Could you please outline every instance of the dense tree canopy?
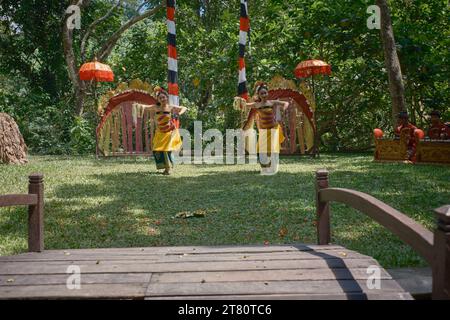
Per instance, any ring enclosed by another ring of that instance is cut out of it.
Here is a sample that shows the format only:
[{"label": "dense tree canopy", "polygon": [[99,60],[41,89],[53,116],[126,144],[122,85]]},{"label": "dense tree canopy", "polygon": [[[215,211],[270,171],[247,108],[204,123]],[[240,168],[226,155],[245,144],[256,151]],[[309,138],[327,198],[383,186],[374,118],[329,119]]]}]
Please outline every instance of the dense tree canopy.
[{"label": "dense tree canopy", "polygon": [[[322,142],[329,150],[363,150],[371,147],[373,128],[380,127],[387,131],[391,130],[391,101],[389,95],[387,74],[379,30],[370,30],[366,24],[369,15],[366,8],[375,1],[359,0],[248,0],[251,23],[251,41],[247,58],[247,70],[250,86],[257,80],[269,80],[277,74],[294,80],[293,70],[300,61],[312,58],[325,60],[333,66],[332,76],[317,80],[318,121]],[[62,31],[65,10],[72,1],[33,0],[3,0],[0,5],[0,112],[7,112],[17,120],[27,143],[34,152],[59,153],[93,151],[93,130],[96,122],[94,102],[90,94],[84,102],[84,113],[81,118],[75,113],[74,89],[68,74],[64,54]],[[238,125],[236,112],[232,109],[232,98],[236,96],[239,16],[239,1],[178,0],[177,23],[181,102],[191,109],[184,125],[188,128],[194,118],[204,121],[204,127],[233,128]],[[406,105],[414,123],[421,127],[426,126],[428,113],[433,109],[441,110],[446,118],[450,117],[449,63],[450,51],[449,8],[446,0],[400,0],[389,2],[398,53],[404,80]],[[137,23],[123,33],[106,61],[113,67],[117,81],[127,81],[137,78],[156,84],[165,85],[167,76],[166,55],[166,30],[164,9]],[[96,26],[86,47],[86,59],[90,59],[101,50],[102,45],[118,28],[135,15],[158,5],[161,1],[136,1],[122,1],[109,17]],[[74,31],[74,49],[81,65],[80,43],[89,25],[106,14],[118,1],[99,0],[90,2],[82,12],[82,29]],[[100,90],[105,91],[116,84],[103,84]]]}]

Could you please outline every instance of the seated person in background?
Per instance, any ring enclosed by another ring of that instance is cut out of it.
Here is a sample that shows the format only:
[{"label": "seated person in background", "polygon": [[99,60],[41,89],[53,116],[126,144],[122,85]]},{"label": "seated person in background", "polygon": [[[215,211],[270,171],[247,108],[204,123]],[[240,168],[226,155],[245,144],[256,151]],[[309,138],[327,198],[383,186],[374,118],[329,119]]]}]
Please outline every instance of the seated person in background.
[{"label": "seated person in background", "polygon": [[395,136],[399,138],[403,134],[407,134],[408,157],[408,160],[415,162],[416,150],[416,140],[414,131],[418,128],[410,123],[409,122],[408,117],[408,113],[404,111],[399,113],[398,118],[399,121],[397,126],[394,131]]},{"label": "seated person in background", "polygon": [[439,111],[434,110],[430,113],[431,119],[431,125],[427,133],[429,138],[432,139],[438,140],[439,139],[446,139],[447,133],[447,128],[445,124],[441,122],[441,116]]}]

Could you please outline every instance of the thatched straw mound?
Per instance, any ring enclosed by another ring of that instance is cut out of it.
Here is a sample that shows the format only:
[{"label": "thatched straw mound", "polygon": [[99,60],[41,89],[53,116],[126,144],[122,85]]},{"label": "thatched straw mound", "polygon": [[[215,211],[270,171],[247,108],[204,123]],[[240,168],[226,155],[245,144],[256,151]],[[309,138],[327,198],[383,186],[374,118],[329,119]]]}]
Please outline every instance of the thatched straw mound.
[{"label": "thatched straw mound", "polygon": [[23,164],[28,162],[27,157],[27,147],[16,123],[12,117],[5,113],[0,113],[0,163],[13,164]]}]

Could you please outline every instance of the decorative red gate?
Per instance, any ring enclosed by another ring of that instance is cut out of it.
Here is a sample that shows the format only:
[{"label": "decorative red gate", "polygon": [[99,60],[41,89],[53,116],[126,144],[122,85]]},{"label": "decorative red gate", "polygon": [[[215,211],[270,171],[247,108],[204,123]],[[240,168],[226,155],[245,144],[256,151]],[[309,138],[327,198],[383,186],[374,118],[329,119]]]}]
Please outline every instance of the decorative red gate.
[{"label": "decorative red gate", "polygon": [[313,152],[314,138],[316,131],[316,127],[314,117],[314,113],[305,96],[301,92],[291,89],[275,89],[269,91],[269,99],[278,100],[282,100],[290,102],[290,107],[286,110],[285,114],[281,115],[282,127],[286,138],[282,146],[281,153],[284,154],[304,154]]},{"label": "decorative red gate", "polygon": [[109,99],[96,131],[97,141],[97,145],[96,152],[97,156],[135,156],[139,155],[148,156],[152,155],[151,143],[153,134],[153,112],[149,111],[145,106],[155,104],[156,100],[147,92],[131,89],[118,94]]}]

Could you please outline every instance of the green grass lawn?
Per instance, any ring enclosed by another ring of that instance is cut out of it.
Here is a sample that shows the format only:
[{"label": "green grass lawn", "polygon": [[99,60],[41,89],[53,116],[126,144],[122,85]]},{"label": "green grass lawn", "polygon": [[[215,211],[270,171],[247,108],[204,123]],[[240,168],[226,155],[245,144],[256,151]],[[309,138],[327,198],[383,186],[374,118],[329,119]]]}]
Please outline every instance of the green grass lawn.
[{"label": "green grass lawn", "polygon": [[[45,244],[47,249],[183,245],[199,245],[309,243],[316,243],[314,189],[314,171],[320,168],[330,169],[330,182],[332,186],[356,189],[375,196],[430,228],[434,228],[434,217],[432,209],[450,203],[450,168],[445,166],[409,165],[398,163],[373,163],[371,155],[322,155],[320,159],[289,157],[281,159],[280,172],[274,176],[260,176],[257,165],[179,165],[172,176],[155,175],[154,162],[144,159],[115,159],[97,160],[93,157],[32,156],[28,165],[20,166],[0,165],[0,194],[27,192],[27,175],[36,171],[45,174]],[[379,225],[363,215],[342,205],[334,204],[332,208],[332,220],[333,242],[374,257],[385,267],[417,266],[425,264],[411,249]],[[0,255],[16,254],[27,250],[27,208],[0,208]],[[180,212],[207,214],[204,218],[174,218]],[[288,233],[283,236],[279,231],[283,229]]]}]

